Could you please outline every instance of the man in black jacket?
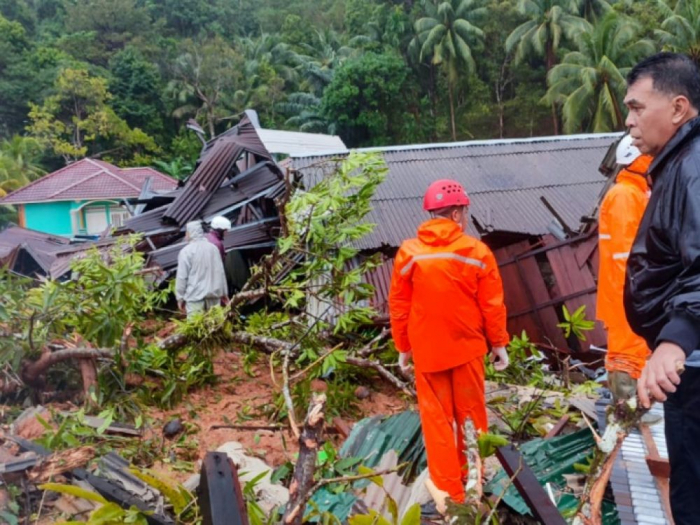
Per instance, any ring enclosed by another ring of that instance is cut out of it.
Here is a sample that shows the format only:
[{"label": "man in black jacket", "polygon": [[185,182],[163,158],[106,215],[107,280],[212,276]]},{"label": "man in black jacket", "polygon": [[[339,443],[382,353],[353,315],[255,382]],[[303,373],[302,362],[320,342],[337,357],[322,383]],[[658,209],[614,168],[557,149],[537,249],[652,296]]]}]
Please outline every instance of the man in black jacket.
[{"label": "man in black jacket", "polygon": [[638,393],[641,403],[648,408],[651,397],[665,402],[666,435],[671,469],[671,505],[676,525],[700,523],[700,367],[700,278],[700,117],[700,71],[687,56],[670,53],[660,53],[642,61],[629,73],[625,103],[629,111],[626,123],[637,148],[655,158],[649,169],[652,186],[652,194],[628,259],[625,292],[625,308],[628,321],[635,332],[644,337],[654,351],[638,383]]}]

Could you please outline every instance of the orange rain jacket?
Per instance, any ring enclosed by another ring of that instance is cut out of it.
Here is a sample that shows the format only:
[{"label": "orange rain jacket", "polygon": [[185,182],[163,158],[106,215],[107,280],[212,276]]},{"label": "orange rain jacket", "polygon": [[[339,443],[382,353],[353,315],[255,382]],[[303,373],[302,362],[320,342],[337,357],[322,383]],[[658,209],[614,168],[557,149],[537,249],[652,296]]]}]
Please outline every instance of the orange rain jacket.
[{"label": "orange rain jacket", "polygon": [[632,331],[627,321],[623,304],[623,294],[627,259],[649,199],[649,188],[645,175],[652,159],[649,155],[643,155],[619,173],[615,184],[606,195],[600,208],[599,233],[599,252],[600,262],[597,301],[597,318],[603,322],[608,332],[608,353],[606,359],[606,370],[611,371],[626,372],[635,379],[639,377],[649,354],[649,350],[644,340]]},{"label": "orange rain jacket", "polygon": [[418,228],[418,237],[404,242],[396,255],[389,299],[389,306],[393,339],[398,352],[412,351],[416,372],[437,372],[453,368],[485,355],[489,344],[493,347],[506,346],[510,340],[506,330],[506,313],[502,283],[494,255],[485,244],[465,234],[457,223],[448,219],[438,218],[426,221]]},{"label": "orange rain jacket", "polygon": [[413,351],[418,402],[431,479],[439,489],[447,492],[455,502],[464,501],[464,480],[467,474],[463,430],[466,419],[471,419],[479,432],[487,431],[488,421],[486,412],[483,357],[489,344],[493,347],[507,345],[506,316],[502,284],[494,256],[486,245],[463,233],[459,225],[449,219],[437,218],[423,223],[418,230],[418,237],[404,242],[396,256],[389,300],[392,333],[397,350],[401,352]]}]

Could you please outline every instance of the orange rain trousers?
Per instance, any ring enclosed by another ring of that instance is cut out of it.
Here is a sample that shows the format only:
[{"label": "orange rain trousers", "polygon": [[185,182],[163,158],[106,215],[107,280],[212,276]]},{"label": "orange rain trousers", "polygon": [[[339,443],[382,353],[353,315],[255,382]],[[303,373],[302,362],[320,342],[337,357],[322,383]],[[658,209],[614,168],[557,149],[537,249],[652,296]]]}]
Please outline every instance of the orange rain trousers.
[{"label": "orange rain trousers", "polygon": [[608,334],[608,352],[606,358],[606,369],[610,372],[625,372],[635,379],[639,378],[650,353],[645,341],[631,330],[627,321],[623,303],[623,296],[627,259],[649,198],[645,174],[652,159],[644,154],[618,175],[616,183],[606,195],[601,205],[599,227],[599,250],[600,262],[597,303],[597,318],[604,323]]},{"label": "orange rain trousers", "polygon": [[416,385],[421,422],[425,441],[430,478],[439,489],[448,492],[452,500],[459,503],[463,502],[465,497],[464,482],[467,476],[464,433],[464,424],[467,419],[471,418],[478,432],[486,432],[488,428],[484,383],[485,375],[483,358],[476,358],[460,366],[439,372],[421,373],[416,371]]}]

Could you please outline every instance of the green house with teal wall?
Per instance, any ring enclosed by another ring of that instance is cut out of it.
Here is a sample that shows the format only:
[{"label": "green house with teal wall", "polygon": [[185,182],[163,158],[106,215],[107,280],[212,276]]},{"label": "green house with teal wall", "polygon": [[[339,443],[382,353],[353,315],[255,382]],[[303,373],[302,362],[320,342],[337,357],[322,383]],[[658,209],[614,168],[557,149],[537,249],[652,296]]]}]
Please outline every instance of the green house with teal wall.
[{"label": "green house with teal wall", "polygon": [[110,228],[121,226],[131,215],[132,203],[140,197],[145,185],[150,192],[165,193],[175,190],[178,184],[176,180],[149,167],[119,168],[109,163],[93,159],[82,159],[35,181],[7,195],[0,204],[17,206],[20,227],[70,238],[85,236],[98,236]]}]

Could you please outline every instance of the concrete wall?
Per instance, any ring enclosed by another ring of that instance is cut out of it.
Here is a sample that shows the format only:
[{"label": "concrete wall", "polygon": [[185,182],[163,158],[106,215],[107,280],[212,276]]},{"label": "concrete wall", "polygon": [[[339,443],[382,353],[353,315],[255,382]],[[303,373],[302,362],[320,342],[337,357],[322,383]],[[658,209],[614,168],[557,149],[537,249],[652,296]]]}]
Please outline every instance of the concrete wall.
[{"label": "concrete wall", "polygon": [[72,236],[73,234],[70,210],[75,206],[73,202],[63,201],[59,202],[30,203],[24,205],[25,211],[25,220],[26,228],[55,235]]}]

